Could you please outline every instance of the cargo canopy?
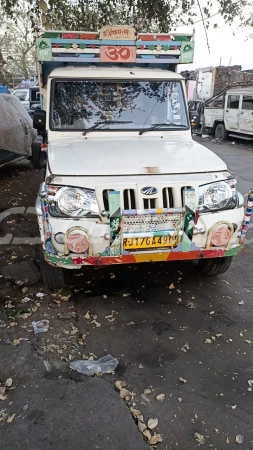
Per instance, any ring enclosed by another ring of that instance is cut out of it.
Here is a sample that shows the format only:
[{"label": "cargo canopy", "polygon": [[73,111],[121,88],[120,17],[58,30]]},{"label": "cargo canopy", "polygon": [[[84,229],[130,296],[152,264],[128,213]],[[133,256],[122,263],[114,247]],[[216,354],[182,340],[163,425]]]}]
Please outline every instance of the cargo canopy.
[{"label": "cargo canopy", "polygon": [[187,64],[193,62],[194,50],[194,32],[182,33],[137,33],[133,28],[128,26],[119,25],[117,26],[106,26],[102,28],[100,32],[64,31],[49,31],[41,32],[36,40],[37,59],[41,63],[45,62],[72,63],[90,63],[138,65],[159,66],[164,65],[164,68],[168,69],[168,65]]}]

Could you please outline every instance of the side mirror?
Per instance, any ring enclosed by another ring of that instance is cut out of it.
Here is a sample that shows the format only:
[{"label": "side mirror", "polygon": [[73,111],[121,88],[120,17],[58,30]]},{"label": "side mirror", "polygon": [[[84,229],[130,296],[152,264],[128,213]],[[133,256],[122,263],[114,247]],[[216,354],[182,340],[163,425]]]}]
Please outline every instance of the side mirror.
[{"label": "side mirror", "polygon": [[37,109],[34,110],[33,123],[33,128],[37,129],[39,131],[45,131],[46,127],[46,111]]}]

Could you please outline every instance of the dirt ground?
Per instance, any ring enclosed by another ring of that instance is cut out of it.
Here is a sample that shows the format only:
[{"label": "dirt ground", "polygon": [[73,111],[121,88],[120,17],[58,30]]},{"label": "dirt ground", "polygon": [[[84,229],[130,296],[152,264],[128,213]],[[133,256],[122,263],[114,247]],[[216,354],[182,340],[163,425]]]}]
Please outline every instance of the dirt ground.
[{"label": "dirt ground", "polygon": [[[131,415],[130,406],[139,410],[145,423],[152,418],[158,418],[158,426],[150,433],[162,435],[156,448],[166,450],[186,450],[198,448],[219,450],[240,448],[246,450],[253,450],[252,415],[253,364],[252,349],[253,341],[252,320],[253,316],[251,271],[253,260],[251,243],[244,252],[235,259],[228,273],[215,279],[201,278],[190,263],[151,264],[83,269],[72,274],[70,286],[60,291],[48,292],[40,280],[29,286],[25,279],[12,281],[0,275],[0,391],[5,391],[0,402],[0,419],[1,447],[5,450],[34,450],[83,449],[134,450],[149,448],[148,442],[137,429],[137,422]],[[0,221],[0,268],[30,260],[39,270],[36,245],[3,244],[3,240],[7,233],[15,237],[38,237],[36,215],[25,211],[34,206],[39,185],[43,179],[43,171],[35,171],[27,163],[1,170],[0,181],[0,214],[12,208],[26,208],[22,213],[15,211]],[[223,158],[238,176],[240,189],[246,193],[252,182],[252,147],[241,144],[226,143],[221,145],[209,140],[202,142]],[[109,353],[120,360],[115,373],[91,378],[70,369],[69,364],[78,359],[97,359]],[[129,401],[123,400],[113,385],[118,380],[123,380],[132,394]],[[47,332],[35,336],[31,322],[47,319],[50,324]],[[12,378],[12,385],[5,388],[7,378]]]}]

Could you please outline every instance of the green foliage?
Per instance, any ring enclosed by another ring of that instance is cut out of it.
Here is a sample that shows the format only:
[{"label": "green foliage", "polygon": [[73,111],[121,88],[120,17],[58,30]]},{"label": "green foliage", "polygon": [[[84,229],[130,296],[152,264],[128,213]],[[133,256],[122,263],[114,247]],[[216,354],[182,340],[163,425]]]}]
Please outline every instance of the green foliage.
[{"label": "green foliage", "polygon": [[[27,9],[23,3],[21,6],[12,11],[12,14],[10,18],[1,13],[0,34],[0,70],[2,77],[6,82],[11,82],[14,78],[15,80],[28,79],[36,73],[35,53],[33,32],[31,26],[31,21],[27,13]],[[1,57],[4,61],[1,65]]]},{"label": "green foliage", "polygon": [[[30,18],[34,28],[36,19],[41,15],[44,28],[92,31],[100,29],[104,24],[130,24],[143,31],[151,30],[166,32],[179,24],[191,24],[198,10],[198,2],[195,0],[46,0],[26,0],[30,10]],[[201,0],[200,3],[204,16],[208,17],[213,13],[219,12],[226,22],[231,23],[236,17],[244,25],[253,25],[253,12],[252,0],[217,0],[214,2],[211,0]],[[18,5],[20,0],[0,0],[5,14],[9,17],[13,17],[13,12]]]}]

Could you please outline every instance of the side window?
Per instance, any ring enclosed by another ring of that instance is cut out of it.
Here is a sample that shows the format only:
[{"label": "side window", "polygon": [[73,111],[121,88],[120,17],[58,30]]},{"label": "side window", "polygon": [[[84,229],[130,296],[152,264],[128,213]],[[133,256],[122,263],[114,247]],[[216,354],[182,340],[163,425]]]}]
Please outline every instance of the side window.
[{"label": "side window", "polygon": [[238,109],[239,107],[239,102],[240,96],[238,95],[228,95],[227,102],[227,108],[230,109]]},{"label": "side window", "polygon": [[25,101],[27,97],[27,91],[23,91],[19,90],[21,91],[16,91],[13,95],[17,97],[20,101]]},{"label": "side window", "polygon": [[244,95],[243,98],[242,105],[242,109],[245,110],[252,110],[253,112],[253,96],[248,95]]}]

